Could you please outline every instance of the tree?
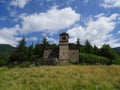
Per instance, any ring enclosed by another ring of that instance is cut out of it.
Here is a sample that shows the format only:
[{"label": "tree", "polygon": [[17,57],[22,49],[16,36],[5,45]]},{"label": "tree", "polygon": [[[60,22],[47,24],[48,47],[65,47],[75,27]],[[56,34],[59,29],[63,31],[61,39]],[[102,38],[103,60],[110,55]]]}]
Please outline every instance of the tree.
[{"label": "tree", "polygon": [[80,52],[80,40],[81,39],[77,38],[77,42],[75,43],[77,43],[77,47]]},{"label": "tree", "polygon": [[93,51],[93,49],[89,41],[87,40],[86,40],[84,48],[86,53],[92,53]]},{"label": "tree", "polygon": [[47,40],[45,36],[42,41],[43,51],[49,44]]},{"label": "tree", "polygon": [[19,43],[15,50],[11,55],[10,58],[10,62],[13,62],[11,63],[15,62],[22,63],[22,62],[27,60],[27,50],[25,38],[22,38],[19,42]]},{"label": "tree", "polygon": [[49,44],[45,36],[42,41],[42,57],[44,53],[44,51],[49,45]]},{"label": "tree", "polygon": [[106,57],[110,60],[109,64],[112,64],[113,60],[116,59],[116,54],[113,50],[109,45],[103,45],[101,49],[100,50],[100,55]]},{"label": "tree", "polygon": [[75,43],[77,43],[77,47],[79,50],[79,52],[85,52],[84,47],[80,42],[80,40],[81,39],[77,38],[77,42]]},{"label": "tree", "polygon": [[31,62],[33,54],[33,48],[34,50],[33,46],[33,42],[28,48],[28,58]]},{"label": "tree", "polygon": [[95,45],[94,44],[93,50],[93,54],[98,55],[99,55],[99,48]]},{"label": "tree", "polygon": [[42,58],[43,56],[42,57],[43,53],[42,50],[42,45],[40,44],[36,44],[34,49],[33,52],[35,56],[35,60],[37,58]]},{"label": "tree", "polygon": [[35,58],[35,59],[38,58],[42,58],[44,53],[45,48],[48,47],[49,44],[46,38],[44,37],[42,40],[42,44],[37,43],[35,46],[34,50],[33,50]]}]

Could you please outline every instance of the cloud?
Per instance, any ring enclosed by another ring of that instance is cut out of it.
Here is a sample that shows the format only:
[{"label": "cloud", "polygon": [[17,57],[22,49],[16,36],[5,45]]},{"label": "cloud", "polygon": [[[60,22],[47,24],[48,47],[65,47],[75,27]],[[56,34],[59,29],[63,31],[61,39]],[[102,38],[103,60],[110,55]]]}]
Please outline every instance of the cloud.
[{"label": "cloud", "polygon": [[36,37],[31,37],[26,39],[28,41],[37,41],[39,39]]},{"label": "cloud", "polygon": [[119,34],[120,34],[120,30],[116,33]]},{"label": "cloud", "polygon": [[23,8],[24,8],[24,6],[31,0],[12,0],[11,5],[16,7]]},{"label": "cloud", "polygon": [[77,13],[71,8],[70,7],[62,9],[58,9],[55,7],[53,7],[53,8],[49,10],[46,12],[40,13],[36,13],[29,15],[24,15],[20,18],[23,20],[22,24],[21,33],[26,34],[28,34],[34,32],[42,32],[52,34],[57,33],[59,30],[68,28],[73,25],[78,21],[79,21],[80,17],[81,16]]},{"label": "cloud", "polygon": [[84,0],[84,4],[85,2],[86,4],[90,1],[88,0]]},{"label": "cloud", "polygon": [[107,9],[112,8],[120,8],[120,0],[104,0],[104,2],[100,5],[103,7]]},{"label": "cloud", "polygon": [[15,37],[18,35],[19,27],[17,24],[15,27],[9,28],[4,28],[0,29],[0,44],[4,44],[2,43],[7,44],[9,44],[13,46],[16,46],[17,45],[17,41],[21,39],[19,37]]},{"label": "cloud", "polygon": [[[95,17],[91,18],[86,22],[86,26],[85,27],[79,26],[73,28],[67,31],[68,34],[69,32],[70,38],[70,42],[74,42],[78,39],[76,38],[80,38],[82,44],[84,44],[87,39],[91,42],[92,45],[94,45],[94,44],[98,46],[99,47],[100,47],[104,44],[109,44],[113,47],[115,47],[119,44],[118,43],[117,44],[118,40],[116,40],[111,32],[115,29],[116,25],[116,21],[115,21],[119,16],[118,14],[114,14],[108,17],[107,17],[102,14],[96,16]],[[93,18],[96,18],[95,21]]]},{"label": "cloud", "polygon": [[58,40],[54,39],[56,38],[47,37],[45,38],[49,41],[48,42],[55,44],[58,44]]}]

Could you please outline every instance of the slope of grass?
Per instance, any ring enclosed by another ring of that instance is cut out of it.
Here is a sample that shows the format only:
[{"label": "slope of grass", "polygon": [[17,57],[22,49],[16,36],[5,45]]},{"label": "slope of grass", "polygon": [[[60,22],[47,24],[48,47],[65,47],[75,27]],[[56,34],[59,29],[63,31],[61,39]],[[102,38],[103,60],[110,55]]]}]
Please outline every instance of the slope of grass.
[{"label": "slope of grass", "polygon": [[20,68],[13,68],[1,67],[0,70],[0,90],[82,90],[120,90],[120,66],[78,66],[74,66],[70,65],[72,66],[42,66],[38,67]]}]

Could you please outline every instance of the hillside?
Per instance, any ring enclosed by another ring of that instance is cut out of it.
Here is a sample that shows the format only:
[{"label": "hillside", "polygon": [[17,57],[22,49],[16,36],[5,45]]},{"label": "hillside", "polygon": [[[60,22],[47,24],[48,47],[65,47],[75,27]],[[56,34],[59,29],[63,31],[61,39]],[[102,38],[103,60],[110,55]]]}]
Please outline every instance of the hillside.
[{"label": "hillside", "polygon": [[5,55],[5,57],[10,55],[11,53],[15,48],[10,45],[6,44],[0,44],[0,57],[4,57]]},{"label": "hillside", "polygon": [[13,68],[1,67],[0,70],[0,89],[3,90],[120,90],[120,66],[98,66],[100,65],[94,66],[84,66],[78,65],[74,66],[72,65],[70,66],[43,66],[37,67],[21,68],[17,68],[19,67]]},{"label": "hillside", "polygon": [[118,53],[120,53],[120,47],[117,47],[112,49],[114,50]]}]

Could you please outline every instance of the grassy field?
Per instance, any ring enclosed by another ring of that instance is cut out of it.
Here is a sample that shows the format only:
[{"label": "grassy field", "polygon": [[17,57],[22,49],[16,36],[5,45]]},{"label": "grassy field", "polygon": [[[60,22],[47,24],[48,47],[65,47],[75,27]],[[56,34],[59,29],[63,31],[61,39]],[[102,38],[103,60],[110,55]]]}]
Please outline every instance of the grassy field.
[{"label": "grassy field", "polygon": [[14,68],[0,67],[0,90],[120,90],[120,66],[88,66],[73,65],[69,66],[42,66],[38,67],[20,68]]}]

